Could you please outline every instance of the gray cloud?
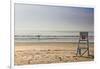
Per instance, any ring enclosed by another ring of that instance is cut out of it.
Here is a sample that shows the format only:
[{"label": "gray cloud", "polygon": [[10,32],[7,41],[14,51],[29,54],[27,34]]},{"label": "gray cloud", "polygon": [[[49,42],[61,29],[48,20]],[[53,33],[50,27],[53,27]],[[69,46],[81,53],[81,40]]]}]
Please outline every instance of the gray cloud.
[{"label": "gray cloud", "polygon": [[94,27],[94,9],[92,8],[86,8],[74,7],[70,7],[54,6],[50,6],[40,5],[36,5],[20,4],[15,4],[15,33],[31,32],[36,31],[93,31]]}]

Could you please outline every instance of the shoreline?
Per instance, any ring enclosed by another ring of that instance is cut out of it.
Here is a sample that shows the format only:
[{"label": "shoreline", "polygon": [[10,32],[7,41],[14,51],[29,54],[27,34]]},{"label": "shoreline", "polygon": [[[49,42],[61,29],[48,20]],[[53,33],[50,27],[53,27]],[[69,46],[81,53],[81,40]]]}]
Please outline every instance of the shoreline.
[{"label": "shoreline", "polygon": [[[14,44],[20,43],[21,44],[26,43],[24,44],[29,44],[32,43],[30,44],[41,43],[67,43],[71,44],[69,43],[77,44],[79,42],[15,42]],[[89,42],[89,44],[94,44],[94,42]]]}]

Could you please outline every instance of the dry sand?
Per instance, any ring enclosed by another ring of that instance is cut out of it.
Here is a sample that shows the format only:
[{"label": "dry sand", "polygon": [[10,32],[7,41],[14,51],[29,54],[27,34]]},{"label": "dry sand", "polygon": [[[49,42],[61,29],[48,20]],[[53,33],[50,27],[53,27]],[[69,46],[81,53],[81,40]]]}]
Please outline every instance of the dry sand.
[{"label": "dry sand", "polygon": [[80,57],[76,57],[76,55],[77,43],[60,42],[47,42],[43,43],[45,42],[35,43],[31,43],[33,42],[27,43],[29,42],[25,43],[24,42],[22,43],[17,43],[19,42],[15,43],[15,55],[14,55],[15,57],[14,62],[15,60],[15,65],[19,65],[34,64],[39,64],[54,63],[59,63],[68,62],[72,62],[87,61],[93,61],[94,59],[94,45],[92,42],[90,45],[90,55],[93,55],[88,57],[86,53],[84,56]]}]

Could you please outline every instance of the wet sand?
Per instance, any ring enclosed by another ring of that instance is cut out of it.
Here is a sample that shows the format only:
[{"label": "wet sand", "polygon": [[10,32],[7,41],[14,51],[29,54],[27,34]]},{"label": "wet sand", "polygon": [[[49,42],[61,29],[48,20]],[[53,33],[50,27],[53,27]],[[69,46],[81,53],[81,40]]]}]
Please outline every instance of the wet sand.
[{"label": "wet sand", "polygon": [[86,61],[93,61],[94,59],[94,44],[92,43],[90,43],[90,47],[89,51],[90,49],[90,53],[91,57],[90,55],[88,58],[87,53],[83,56],[82,57],[76,56],[77,44],[77,43],[60,42],[45,42],[35,43],[29,42],[25,43],[27,42],[20,43],[16,42],[15,45],[15,55],[14,55],[15,57],[14,62],[15,60],[15,65],[20,65],[35,64],[40,64],[55,63],[62,63],[67,62],[65,63],[69,62],[73,62]]}]

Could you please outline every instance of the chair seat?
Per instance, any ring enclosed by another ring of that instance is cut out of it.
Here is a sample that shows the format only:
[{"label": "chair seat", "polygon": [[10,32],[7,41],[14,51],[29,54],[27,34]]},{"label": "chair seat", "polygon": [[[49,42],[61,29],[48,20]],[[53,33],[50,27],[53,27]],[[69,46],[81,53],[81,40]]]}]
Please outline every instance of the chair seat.
[{"label": "chair seat", "polygon": [[89,39],[81,39],[78,41],[87,41]]}]

